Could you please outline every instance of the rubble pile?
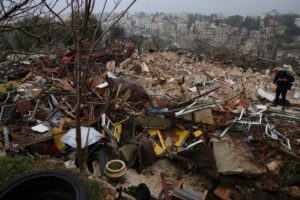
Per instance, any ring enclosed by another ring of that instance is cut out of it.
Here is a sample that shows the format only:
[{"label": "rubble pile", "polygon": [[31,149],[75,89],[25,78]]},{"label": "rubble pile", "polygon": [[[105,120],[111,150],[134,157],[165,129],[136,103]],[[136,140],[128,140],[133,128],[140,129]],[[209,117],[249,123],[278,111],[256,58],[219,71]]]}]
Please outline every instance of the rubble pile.
[{"label": "rubble pile", "polygon": [[[176,99],[177,101],[189,99],[196,96],[206,88],[218,84],[223,86],[222,90],[217,91],[212,98],[225,99],[229,96],[243,92],[245,93],[245,97],[251,102],[255,102],[259,100],[258,88],[268,91],[275,91],[276,87],[272,82],[275,69],[263,68],[259,71],[255,71],[251,68],[246,69],[237,67],[234,65],[226,65],[219,62],[213,63],[198,62],[196,58],[190,58],[185,55],[180,55],[174,52],[158,52],[154,53],[145,53],[138,58],[130,58],[121,63],[119,68],[115,71],[130,75],[134,76],[134,80],[145,87],[149,95],[166,95]],[[299,101],[292,98],[290,98],[293,104],[299,105]],[[292,97],[298,91],[295,91],[287,97]],[[295,84],[299,86],[299,82]]]},{"label": "rubble pile", "polygon": [[[86,148],[88,152],[87,165],[89,171],[100,177],[107,176],[111,182],[125,182],[129,187],[144,182],[155,197],[162,196],[167,200],[175,196],[185,199],[204,199],[208,195],[225,199],[258,199],[264,197],[276,198],[279,193],[290,198],[299,198],[299,180],[283,184],[273,177],[280,177],[280,166],[289,158],[289,162],[300,162],[300,156],[300,81],[291,66],[287,66],[290,72],[294,75],[296,80],[292,89],[287,96],[290,104],[288,108],[273,105],[275,87],[273,80],[275,69],[262,66],[240,68],[235,65],[222,62],[210,62],[200,61],[194,55],[172,52],[146,52],[140,55],[135,53],[133,45],[118,43],[94,54],[90,57],[83,51],[83,63],[89,63],[90,67],[82,72],[80,100],[81,148]],[[77,159],[74,153],[76,148],[76,106],[78,98],[76,91],[76,55],[72,51],[55,55],[9,56],[7,61],[0,63],[0,91],[1,119],[0,157],[20,155],[25,152],[31,156],[45,154],[65,161],[66,167],[76,167]],[[173,167],[163,167],[157,170],[152,166],[162,158],[167,158],[176,170],[167,171]],[[184,180],[188,181],[190,176],[208,180],[209,184],[184,184]],[[147,180],[150,175],[153,183],[161,182],[161,188]],[[167,184],[170,180],[180,182],[171,186]],[[139,172],[144,176],[133,181],[133,177],[139,177]],[[126,179],[126,173],[131,175]]]}]

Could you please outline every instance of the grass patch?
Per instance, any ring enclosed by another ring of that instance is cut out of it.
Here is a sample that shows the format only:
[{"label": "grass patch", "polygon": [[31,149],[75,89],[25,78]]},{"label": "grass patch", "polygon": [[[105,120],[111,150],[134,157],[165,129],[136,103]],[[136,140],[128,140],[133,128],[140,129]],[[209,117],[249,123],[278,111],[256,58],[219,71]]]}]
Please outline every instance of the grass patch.
[{"label": "grass patch", "polygon": [[91,180],[85,180],[84,182],[87,188],[89,195],[89,200],[102,200],[103,198],[102,199],[102,194],[100,186],[98,182]]},{"label": "grass patch", "polygon": [[[67,173],[71,173],[77,175],[79,174],[74,172],[78,171],[76,170],[69,170],[65,168],[64,168],[63,164],[59,163],[51,162],[45,160],[35,161],[34,161],[27,157],[1,157],[0,160],[0,185],[7,183],[7,182],[12,180],[17,177],[26,173],[37,170],[54,169],[64,171]],[[100,200],[104,199],[102,197],[101,186],[98,182],[91,180],[86,179],[79,176],[83,181],[87,188],[89,196],[89,200]]]},{"label": "grass patch", "polygon": [[2,174],[0,177],[0,185],[17,177],[25,173],[29,172],[33,170],[33,166],[31,160],[25,157],[14,157],[16,158],[8,157],[4,157],[0,158],[0,174]]},{"label": "grass patch", "polygon": [[283,186],[288,185],[293,179],[298,178],[300,177],[300,164],[298,161],[288,158],[287,157],[281,166],[280,167],[280,171],[279,169],[280,174],[279,179],[280,177],[280,185]]}]

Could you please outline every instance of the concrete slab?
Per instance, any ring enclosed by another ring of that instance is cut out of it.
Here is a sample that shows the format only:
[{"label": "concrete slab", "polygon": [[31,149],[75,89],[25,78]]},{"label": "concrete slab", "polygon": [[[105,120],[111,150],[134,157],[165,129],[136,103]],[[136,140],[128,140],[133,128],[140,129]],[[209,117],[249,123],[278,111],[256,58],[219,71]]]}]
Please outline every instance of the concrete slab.
[{"label": "concrete slab", "polygon": [[259,163],[253,156],[248,146],[243,142],[243,138],[236,138],[228,136],[222,140],[215,140],[213,143],[213,151],[216,163],[218,173],[225,175],[242,175],[249,176],[258,175],[262,174],[266,172],[266,167]]}]

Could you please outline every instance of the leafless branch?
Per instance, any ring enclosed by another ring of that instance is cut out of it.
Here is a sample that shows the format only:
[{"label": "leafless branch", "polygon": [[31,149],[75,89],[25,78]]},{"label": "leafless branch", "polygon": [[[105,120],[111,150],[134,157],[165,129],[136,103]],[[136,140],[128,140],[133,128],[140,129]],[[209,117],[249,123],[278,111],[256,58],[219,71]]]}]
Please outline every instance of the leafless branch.
[{"label": "leafless branch", "polygon": [[91,56],[95,48],[108,32],[114,27],[127,12],[136,1],[137,0],[133,0],[127,7],[119,16],[117,20],[114,21],[107,30],[102,33],[97,40],[93,43],[91,48],[89,52],[87,63],[85,69],[84,75],[83,78],[84,82],[85,82],[87,78],[88,68],[90,61]]}]

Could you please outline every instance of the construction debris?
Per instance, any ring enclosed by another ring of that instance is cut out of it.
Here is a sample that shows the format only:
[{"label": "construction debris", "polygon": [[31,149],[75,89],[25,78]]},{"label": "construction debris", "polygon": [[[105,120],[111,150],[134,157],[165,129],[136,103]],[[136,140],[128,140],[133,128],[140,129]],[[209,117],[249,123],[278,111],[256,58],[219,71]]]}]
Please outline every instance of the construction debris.
[{"label": "construction debris", "polygon": [[[81,106],[76,105],[76,89],[74,55],[64,54],[36,56],[34,63],[15,60],[1,63],[0,103],[1,107],[0,118],[0,157],[21,154],[21,152],[44,153],[63,160],[69,168],[77,165],[77,159],[74,155],[77,146],[76,133],[76,114],[80,114],[81,148],[86,149],[88,153],[87,165],[89,170],[100,171],[98,176],[107,174],[105,167],[111,161],[117,159],[126,164],[127,171],[122,171],[122,178],[116,181],[126,181],[130,186],[145,183],[149,186],[151,193],[158,197],[159,193],[166,199],[174,198],[181,199],[205,199],[207,194],[215,195],[222,199],[230,199],[230,193],[239,197],[249,195],[249,189],[236,183],[225,186],[222,182],[224,178],[229,182],[233,175],[238,179],[248,178],[257,194],[266,193],[254,186],[258,178],[266,176],[270,173],[280,176],[280,166],[283,162],[278,160],[278,155],[298,160],[300,156],[299,138],[300,120],[299,78],[295,75],[295,84],[287,96],[291,106],[284,109],[280,106],[273,106],[275,86],[272,82],[272,74],[265,64],[270,62],[261,58],[255,60],[256,65],[252,64],[246,57],[237,64],[236,58],[226,60],[218,58],[212,62],[199,62],[190,56],[169,51],[152,53],[146,52],[140,55],[135,54],[133,45],[118,44],[109,47],[92,55],[90,59],[90,67],[86,74],[86,80],[81,80]],[[192,183],[186,183],[185,187],[170,188],[167,183],[168,176],[176,175],[179,181],[183,176],[217,181],[220,185],[216,187],[210,182],[202,187],[192,187]],[[161,170],[148,172],[152,166],[166,157],[178,172],[169,175],[165,169],[161,177]],[[117,163],[110,165],[109,174],[120,168]],[[293,187],[294,196],[298,196],[298,188]],[[139,177],[139,181],[133,180],[126,176]],[[162,188],[157,187],[162,180]],[[99,168],[94,170],[92,166]]]},{"label": "construction debris", "polygon": [[221,141],[215,140],[213,142],[213,146],[214,156],[216,161],[216,165],[218,173],[226,175],[234,175],[255,176],[260,175],[266,173],[266,168],[261,164],[256,161],[247,145],[241,141],[241,138],[234,137],[230,137],[225,140],[219,140]]}]

